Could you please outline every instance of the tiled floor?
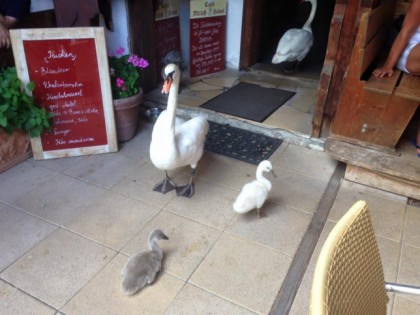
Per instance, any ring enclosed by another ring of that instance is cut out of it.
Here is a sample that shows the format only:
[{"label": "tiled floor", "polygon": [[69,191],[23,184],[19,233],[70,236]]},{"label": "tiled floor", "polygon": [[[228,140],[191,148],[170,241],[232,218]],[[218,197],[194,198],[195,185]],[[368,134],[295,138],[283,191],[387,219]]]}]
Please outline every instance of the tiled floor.
[{"label": "tiled floor", "polygon": [[[302,238],[337,164],[323,152],[285,141],[270,158],[278,178],[270,178],[274,187],[263,210],[264,217],[257,220],[255,212],[239,216],[232,211],[232,204],[242,185],[255,176],[255,166],[206,151],[198,166],[194,196],[190,199],[178,197],[173,192],[163,195],[152,191],[152,186],[165,175],[151,164],[148,153],[152,125],[142,122],[135,138],[121,145],[119,153],[114,153],[40,161],[28,160],[0,175],[0,310],[5,314],[268,314],[286,275]],[[407,205],[407,198],[383,192],[343,180],[318,244],[289,314],[308,314],[309,295],[314,267],[322,243],[334,224],[355,201],[363,199],[369,203],[384,265],[386,280],[420,285],[420,209]],[[169,236],[169,241],[159,241],[164,253],[163,270],[155,283],[132,297],[125,297],[121,291],[121,270],[129,255],[144,249],[149,231],[159,227]],[[420,300],[405,296],[391,296],[389,314],[415,314],[420,312]],[[188,167],[172,173],[177,183],[188,180]],[[193,101],[194,97],[181,95]]]}]

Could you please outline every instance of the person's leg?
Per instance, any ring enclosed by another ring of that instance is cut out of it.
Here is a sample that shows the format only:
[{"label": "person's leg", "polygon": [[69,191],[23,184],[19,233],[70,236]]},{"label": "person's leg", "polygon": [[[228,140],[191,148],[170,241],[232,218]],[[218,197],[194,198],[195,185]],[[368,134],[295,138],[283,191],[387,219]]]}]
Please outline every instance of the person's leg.
[{"label": "person's leg", "polygon": [[420,43],[418,44],[412,48],[408,56],[406,64],[406,69],[413,75],[420,75]]}]

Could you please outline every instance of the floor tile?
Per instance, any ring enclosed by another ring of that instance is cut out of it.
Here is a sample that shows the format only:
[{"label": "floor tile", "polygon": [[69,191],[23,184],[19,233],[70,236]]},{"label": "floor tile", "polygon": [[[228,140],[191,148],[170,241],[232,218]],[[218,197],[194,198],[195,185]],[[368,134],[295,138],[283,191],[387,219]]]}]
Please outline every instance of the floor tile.
[{"label": "floor tile", "polygon": [[[416,286],[420,287],[420,249],[412,246],[403,244],[402,249],[400,267],[397,282],[398,283]],[[412,295],[404,294],[404,298],[413,302],[420,304],[420,296],[416,296]],[[396,294],[397,296],[401,294]]]},{"label": "floor tile", "polygon": [[10,283],[40,300],[57,309],[61,308],[65,303],[89,281],[115,254],[115,252],[96,243],[83,238],[77,235],[67,231],[59,229],[37,245],[2,273],[1,272],[0,277]]},{"label": "floor tile", "polygon": [[115,153],[107,153],[109,154],[92,155],[80,162],[65,172],[66,174],[83,179],[87,181],[106,188],[110,188],[123,179],[136,168],[138,167],[141,162],[139,161],[121,154]]},{"label": "floor tile", "polygon": [[[189,98],[195,98],[196,100],[196,104],[195,104],[197,107],[218,96],[223,93],[224,89],[217,87],[218,88],[212,89],[196,90],[188,88],[182,91],[181,97],[181,101],[184,101]],[[182,105],[192,105],[187,102],[185,104],[183,103]]]},{"label": "floor tile", "polygon": [[163,314],[166,309],[182,288],[184,282],[163,272],[158,276],[153,284],[144,288],[137,293],[131,296],[124,295],[121,289],[121,270],[126,261],[126,257],[122,255],[118,255],[102,270],[74,297],[61,310],[68,315],[90,314],[105,315],[112,314],[125,315],[136,314],[159,315]]},{"label": "floor tile", "polygon": [[139,124],[137,132],[134,138],[127,142],[119,143],[119,153],[136,159],[140,159],[142,161],[150,161],[149,152],[150,142],[151,138],[150,136],[154,125],[143,120],[144,119],[139,119]]},{"label": "floor tile", "polygon": [[295,108],[285,104],[276,111],[269,116],[265,121],[264,119],[264,124],[271,126],[278,126],[280,123],[284,129],[288,130],[292,130],[306,135],[310,134],[311,130],[311,123],[313,115],[309,114],[303,113]]},{"label": "floor tile", "polygon": [[285,168],[291,171],[326,181],[329,181],[335,169],[337,162],[331,159],[323,152],[309,149],[299,146],[290,144],[287,148],[287,150],[283,152],[277,160],[273,161],[273,166]]},{"label": "floor tile", "polygon": [[381,258],[384,273],[385,281],[392,282],[397,282],[397,276],[399,267],[400,259],[401,246],[401,242],[398,242],[376,235],[377,242]]},{"label": "floor tile", "polygon": [[103,189],[97,186],[87,183],[82,180],[61,174],[57,174],[45,182],[33,189],[28,193],[14,202],[13,205],[46,220],[58,225],[62,225],[81,211],[83,211],[83,206],[91,200],[104,193]]},{"label": "floor tile", "polygon": [[318,90],[314,88],[310,89],[311,88],[302,88],[298,87],[297,89],[297,93],[296,97],[291,105],[294,108],[299,111],[303,113],[312,114],[312,112],[315,107],[315,106],[317,95]]},{"label": "floor tile", "polygon": [[198,107],[203,104],[206,100],[198,96],[194,93],[190,93],[186,92],[187,93],[181,93],[178,98],[178,109],[184,107],[192,107],[190,108]]},{"label": "floor tile", "polygon": [[160,210],[160,209],[144,203],[113,192],[107,192],[93,199],[83,206],[83,210],[64,225],[67,228],[81,235],[114,249],[119,250],[129,242]]},{"label": "floor tile", "polygon": [[303,175],[287,169],[286,168],[276,166],[276,172],[277,178],[271,180],[273,186],[268,198],[270,200],[277,203],[284,204],[297,209],[310,213],[314,213],[323,194],[328,184],[328,181],[322,180],[316,178]]},{"label": "floor tile", "polygon": [[213,84],[209,84],[202,81],[198,81],[198,82],[192,84],[188,86],[188,89],[194,91],[198,91],[221,90],[222,88],[223,87],[219,85],[219,86]]},{"label": "floor tile", "polygon": [[200,265],[191,278],[190,282],[195,285],[218,296],[224,298],[253,311],[260,314],[268,314],[275,299],[276,295],[286,274],[291,262],[291,258],[287,256],[248,241],[229,235],[223,235],[205,259]]},{"label": "floor tile", "polygon": [[408,244],[414,246],[418,248],[420,248],[420,209],[413,206],[407,206],[407,214],[405,226],[405,229],[403,237],[403,241]]},{"label": "floor tile", "polygon": [[252,312],[230,302],[203,290],[193,285],[187,284],[179,294],[169,308],[163,315],[176,315],[180,314],[185,315],[210,314],[248,315],[255,315],[256,313]]},{"label": "floor tile", "polygon": [[396,296],[395,299],[394,303],[393,312],[394,315],[403,314],[420,314],[420,304],[418,303],[413,302],[407,299],[406,300],[406,296]]},{"label": "floor tile", "polygon": [[338,221],[350,208],[357,200],[365,200],[369,208],[375,232],[375,234],[399,242],[401,241],[403,229],[406,205],[398,200],[390,199],[386,198],[380,194],[376,195],[355,190],[341,186],[329,216],[330,220]]},{"label": "floor tile", "polygon": [[180,215],[209,226],[222,230],[227,226],[234,216],[235,214],[232,208],[233,202],[236,197],[237,191],[232,190],[197,178],[195,181],[195,194],[190,198],[180,197],[176,197],[169,202],[165,209],[169,211]]},{"label": "floor tile", "polygon": [[124,253],[130,256],[138,252],[148,249],[147,244],[147,240],[149,235],[155,228],[161,228],[170,239],[166,241],[160,241],[159,244],[164,253],[163,270],[182,279],[187,280],[208,253],[221,234],[221,232],[215,229],[165,211],[163,211],[158,215],[135,237],[129,243],[123,250]]},{"label": "floor tile", "polygon": [[201,80],[205,83],[212,85],[229,88],[235,85],[239,80],[237,76],[233,75],[232,76],[226,75],[227,76],[214,77]]},{"label": "floor tile", "polygon": [[59,172],[65,171],[78,163],[83,160],[89,157],[89,155],[84,155],[80,156],[77,156],[61,158],[51,159],[35,160],[32,158],[26,161],[35,166],[41,166],[52,171]]},{"label": "floor tile", "polygon": [[33,189],[42,185],[56,174],[37,165],[26,162],[24,162],[0,174],[0,200],[10,203],[23,196]]},{"label": "floor tile", "polygon": [[[157,207],[162,208],[171,200],[176,196],[174,191],[163,194],[153,191],[153,186],[165,178],[165,173],[154,167],[154,165],[148,162],[141,163],[138,168],[134,169],[127,177],[111,188],[134,199],[139,200]],[[173,174],[169,173],[170,177]]]},{"label": "floor tile", "polygon": [[[246,214],[238,214],[226,230],[227,231],[241,237],[271,248],[281,251],[283,253],[293,257],[313,216],[311,215],[285,206],[267,202],[262,209],[262,217],[258,220],[255,210]],[[287,237],[287,235],[293,235],[293,238]]]},{"label": "floor tile", "polygon": [[43,221],[18,210],[0,203],[0,252],[2,253],[0,256],[0,272],[26,252],[29,250],[58,228],[58,227]]},{"label": "floor tile", "polygon": [[221,155],[215,155],[213,160],[205,167],[200,170],[197,175],[198,176],[214,183],[237,190],[238,191],[242,188],[244,184],[253,180],[256,178],[256,173],[257,165],[252,164],[241,161]]},{"label": "floor tile", "polygon": [[52,315],[56,313],[54,309],[39,301],[28,295],[16,288],[0,280],[0,298],[1,296],[0,306],[2,314],[13,315],[28,315],[32,314],[41,315]]}]

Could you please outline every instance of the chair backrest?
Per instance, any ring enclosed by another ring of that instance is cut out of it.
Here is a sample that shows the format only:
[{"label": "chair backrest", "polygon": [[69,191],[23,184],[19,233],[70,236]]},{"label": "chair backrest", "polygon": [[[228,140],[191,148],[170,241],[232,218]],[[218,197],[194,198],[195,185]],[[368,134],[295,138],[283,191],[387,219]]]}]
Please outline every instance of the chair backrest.
[{"label": "chair backrest", "polygon": [[382,265],[376,240],[367,204],[363,201],[357,201],[339,221],[330,233],[323,246],[317,262],[312,285],[310,311],[312,315],[326,314],[335,315],[341,314],[362,315],[386,314],[386,307],[388,300],[384,285],[384,277]]}]

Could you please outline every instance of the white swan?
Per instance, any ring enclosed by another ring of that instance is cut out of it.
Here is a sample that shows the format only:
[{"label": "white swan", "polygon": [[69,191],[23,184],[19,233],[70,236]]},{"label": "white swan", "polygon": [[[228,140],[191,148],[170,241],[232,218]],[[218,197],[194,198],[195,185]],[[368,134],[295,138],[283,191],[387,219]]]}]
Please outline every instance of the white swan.
[{"label": "white swan", "polygon": [[263,160],[265,161],[260,162],[257,168],[256,173],[256,179],[244,185],[241,191],[237,197],[233,205],[234,211],[241,213],[245,213],[257,208],[257,216],[260,217],[260,209],[263,205],[266,199],[267,199],[268,193],[271,189],[272,185],[270,181],[264,177],[263,172],[272,172],[273,176],[277,177],[272,169],[272,164],[267,160]]},{"label": "white swan", "polygon": [[302,3],[306,1],[311,3],[311,11],[309,16],[307,20],[301,29],[295,28],[290,29],[285,32],[279,41],[277,49],[272,59],[272,64],[277,64],[285,62],[296,62],[295,68],[291,70],[283,69],[287,72],[292,72],[296,69],[299,64],[306,56],[310,50],[313,44],[314,39],[311,27],[312,22],[315,16],[317,5],[317,0],[302,0]]},{"label": "white swan", "polygon": [[[159,169],[165,171],[166,176],[163,181],[155,185],[153,190],[158,192],[165,193],[175,188],[178,196],[191,197],[194,193],[193,179],[197,164],[203,154],[205,138],[209,128],[208,122],[204,117],[198,116],[186,121],[182,123],[176,120],[176,112],[179,86],[181,74],[178,66],[174,64],[170,64],[165,67],[164,72],[165,82],[161,93],[168,94],[167,109],[160,114],[154,126],[150,147],[150,157],[153,164]],[[168,175],[167,171],[175,169],[186,165],[190,165],[192,169],[191,176],[189,183],[183,186],[177,186]]]},{"label": "white swan", "polygon": [[169,238],[164,234],[162,230],[157,229],[150,234],[148,239],[149,251],[141,252],[130,257],[122,269],[122,289],[125,294],[130,295],[134,294],[148,284],[152,284],[157,274],[161,269],[161,263],[163,256],[162,251],[156,241],[163,239],[168,240]]}]

